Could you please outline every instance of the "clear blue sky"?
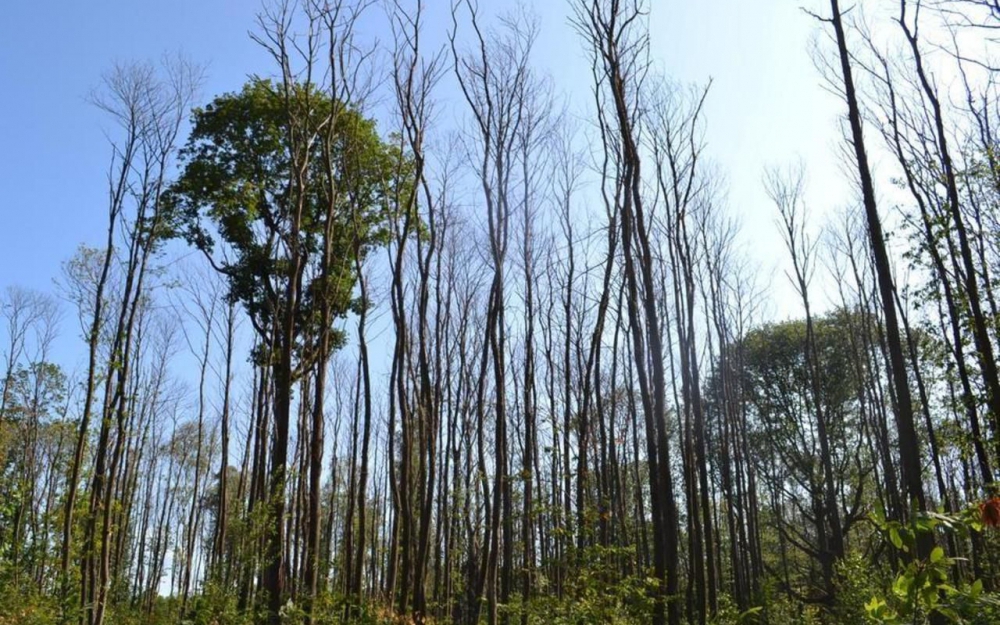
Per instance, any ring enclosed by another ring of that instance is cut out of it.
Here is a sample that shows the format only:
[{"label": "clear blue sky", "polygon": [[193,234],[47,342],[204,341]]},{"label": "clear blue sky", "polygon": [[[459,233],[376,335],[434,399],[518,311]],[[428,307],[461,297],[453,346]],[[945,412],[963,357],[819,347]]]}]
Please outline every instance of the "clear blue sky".
[{"label": "clear blue sky", "polygon": [[[155,60],[165,53],[180,53],[208,67],[202,99],[239,87],[250,73],[270,73],[269,61],[247,35],[259,5],[255,0],[172,0],[168,2],[105,0],[93,1],[7,2],[0,23],[0,81],[6,93],[0,102],[0,285],[15,284],[49,290],[63,263],[80,243],[100,246],[105,225],[105,176],[109,153],[101,116],[85,99],[115,60]],[[728,179],[730,205],[746,225],[744,237],[766,269],[782,262],[780,243],[773,227],[774,213],[760,185],[763,166],[803,158],[808,165],[811,196],[817,214],[846,202],[846,185],[833,155],[840,104],[822,89],[808,54],[808,42],[818,28],[814,21],[799,10],[799,0],[739,1],[652,0],[651,33],[654,59],[678,80],[703,82],[711,76],[715,81],[707,109],[709,152]],[[558,89],[576,97],[575,102],[589,102],[589,76],[580,43],[566,21],[567,5],[564,0],[526,2],[540,16],[542,31],[537,57],[540,67],[553,74]],[[446,0],[428,0],[427,37],[441,41],[449,25]],[[515,6],[511,0],[481,1],[484,13]],[[449,74],[440,94],[445,100],[455,93]],[[389,33],[368,33],[386,39]]]}]

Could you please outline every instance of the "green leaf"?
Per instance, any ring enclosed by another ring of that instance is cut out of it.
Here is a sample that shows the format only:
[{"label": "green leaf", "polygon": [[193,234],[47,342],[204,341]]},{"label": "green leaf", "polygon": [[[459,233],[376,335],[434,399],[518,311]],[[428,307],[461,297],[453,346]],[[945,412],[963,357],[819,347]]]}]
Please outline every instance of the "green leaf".
[{"label": "green leaf", "polygon": [[897,527],[889,527],[889,537],[890,541],[896,549],[902,549],[903,545],[903,541],[901,536]]},{"label": "green leaf", "polygon": [[885,606],[885,602],[877,597],[872,597],[870,601],[865,604],[865,609],[869,616],[876,617],[880,612],[882,607]]},{"label": "green leaf", "polygon": [[983,588],[983,583],[981,579],[977,579],[970,587],[969,592],[970,597],[974,600],[979,598],[982,592]]},{"label": "green leaf", "polygon": [[936,546],[932,551],[930,555],[930,561],[932,564],[940,561],[944,556],[944,551],[942,547]]},{"label": "green leaf", "polygon": [[896,596],[904,600],[909,594],[912,586],[913,580],[912,576],[908,573],[907,574],[901,575],[896,579],[893,585],[893,591]]}]

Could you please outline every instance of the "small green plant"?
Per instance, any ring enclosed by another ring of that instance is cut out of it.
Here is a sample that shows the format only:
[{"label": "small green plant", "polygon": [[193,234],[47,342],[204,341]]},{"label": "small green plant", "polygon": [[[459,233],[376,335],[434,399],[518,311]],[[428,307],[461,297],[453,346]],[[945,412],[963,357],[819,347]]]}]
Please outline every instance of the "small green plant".
[{"label": "small green plant", "polygon": [[1000,623],[1000,597],[984,592],[982,580],[963,579],[956,569],[963,558],[948,556],[941,545],[934,546],[927,557],[917,557],[917,544],[921,538],[951,535],[958,541],[966,541],[972,532],[982,532],[984,515],[981,507],[972,507],[955,514],[945,514],[938,512],[925,512],[913,514],[907,523],[887,519],[881,512],[872,516],[873,522],[886,541],[901,557],[902,564],[888,592],[875,596],[864,606],[867,617],[872,622],[886,625],[919,624],[944,620],[952,623],[973,624]]},{"label": "small green plant", "polygon": [[711,625],[749,625],[763,622],[762,618],[763,606],[755,606],[741,611],[729,595],[723,594],[719,598],[719,602],[718,609],[714,617],[710,621]]}]

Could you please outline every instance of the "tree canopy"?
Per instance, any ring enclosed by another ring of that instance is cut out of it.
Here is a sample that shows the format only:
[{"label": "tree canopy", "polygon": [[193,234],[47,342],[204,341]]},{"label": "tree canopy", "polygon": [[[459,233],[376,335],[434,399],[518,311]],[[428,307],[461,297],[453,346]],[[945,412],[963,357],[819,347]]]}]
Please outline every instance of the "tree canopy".
[{"label": "tree canopy", "polygon": [[[227,278],[230,298],[243,304],[258,330],[266,336],[286,303],[281,286],[287,280],[298,281],[305,296],[296,310],[297,326],[306,335],[318,322],[320,302],[326,302],[339,317],[361,303],[351,300],[356,279],[356,254],[362,260],[372,246],[387,242],[398,169],[409,167],[398,146],[385,142],[378,134],[375,121],[333,99],[313,85],[295,83],[286,87],[265,79],[254,78],[240,92],[221,95],[193,113],[191,134],[181,153],[182,173],[168,190],[175,232],[203,251]],[[322,271],[322,246],[329,245],[330,267]]]}]

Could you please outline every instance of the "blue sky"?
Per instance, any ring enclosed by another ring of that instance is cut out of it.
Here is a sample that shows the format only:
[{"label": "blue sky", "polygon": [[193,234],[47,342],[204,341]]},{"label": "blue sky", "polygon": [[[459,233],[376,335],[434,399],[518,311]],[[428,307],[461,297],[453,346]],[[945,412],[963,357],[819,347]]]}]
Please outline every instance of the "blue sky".
[{"label": "blue sky", "polygon": [[210,66],[206,94],[237,87],[259,59],[259,53],[246,34],[253,21],[253,2],[125,2],[120,0],[82,3],[58,0],[53,2],[9,3],[0,24],[0,80],[8,94],[0,103],[0,211],[5,225],[0,232],[0,284],[16,283],[42,289],[49,287],[61,264],[81,242],[98,246],[106,224],[105,177],[110,151],[102,130],[107,123],[86,98],[115,61],[157,59],[164,54],[179,51]]},{"label": "blue sky", "polygon": [[[270,72],[268,57],[247,37],[259,5],[255,0],[172,0],[168,2],[105,0],[90,2],[55,1],[7,3],[0,25],[0,81],[7,95],[0,102],[0,285],[15,284],[46,290],[79,244],[101,245],[105,223],[105,176],[110,148],[101,131],[107,123],[85,98],[116,60],[156,60],[164,54],[180,52],[207,69],[201,100],[239,87],[249,74]],[[761,181],[764,165],[787,163],[801,157],[808,165],[810,192],[817,227],[826,211],[846,203],[848,186],[834,157],[841,104],[824,90],[807,51],[818,24],[799,9],[800,0],[749,2],[745,0],[653,0],[650,22],[653,60],[677,80],[703,83],[711,77],[714,83],[706,111],[708,152],[728,181],[729,204],[744,224],[743,240],[766,271],[783,264],[784,254],[774,226],[774,211],[764,194]],[[566,0],[527,2],[542,22],[536,59],[574,106],[590,106],[589,77],[580,42],[567,21]],[[441,43],[451,20],[447,16],[448,0],[427,0],[427,38]],[[455,88],[450,74],[441,85],[441,123],[449,124],[459,110],[446,102],[454,100]],[[484,14],[515,7],[511,0],[481,1]],[[792,295],[779,271],[774,281],[779,301]],[[388,40],[388,32],[366,32],[365,36]]]}]

